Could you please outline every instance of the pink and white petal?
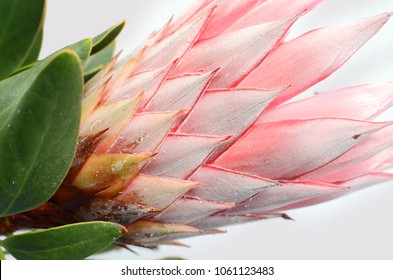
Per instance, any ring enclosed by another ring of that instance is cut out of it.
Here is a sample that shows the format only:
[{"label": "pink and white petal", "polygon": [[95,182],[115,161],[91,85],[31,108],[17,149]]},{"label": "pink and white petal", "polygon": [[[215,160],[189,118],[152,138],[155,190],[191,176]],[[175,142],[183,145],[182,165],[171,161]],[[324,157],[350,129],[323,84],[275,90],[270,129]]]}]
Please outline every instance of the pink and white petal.
[{"label": "pink and white petal", "polygon": [[189,224],[195,221],[211,215],[215,213],[220,212],[232,208],[236,205],[232,203],[222,203],[210,201],[191,198],[181,198],[176,201],[164,211],[153,218],[154,221],[169,223],[174,223]]},{"label": "pink and white petal", "polygon": [[133,72],[135,68],[140,61],[143,57],[146,49],[141,49],[137,54],[132,56],[127,60],[122,60],[117,63],[109,73],[102,78],[105,80],[109,79],[108,85],[106,86],[103,98],[101,99],[100,104],[105,104],[110,97],[126,80]]},{"label": "pink and white petal", "polygon": [[331,193],[317,197],[307,199],[302,201],[296,202],[291,204],[274,210],[275,211],[286,211],[292,209],[309,206],[325,202],[347,195],[351,193],[371,186],[389,181],[393,179],[393,174],[379,171],[375,171],[373,172],[369,172],[347,180],[337,182],[333,183],[342,186],[348,186],[348,188],[336,193]]},{"label": "pink and white petal", "polygon": [[172,32],[187,23],[189,23],[197,18],[206,7],[216,5],[217,7],[203,32],[200,37],[200,40],[203,40],[218,36],[218,35],[247,27],[278,20],[298,14],[305,10],[309,10],[316,6],[322,0],[303,0],[299,1],[287,0],[246,0],[240,1],[218,0],[215,1],[211,0],[209,1],[205,1],[202,5],[199,3],[188,13],[180,18],[177,18],[170,28]]},{"label": "pink and white petal", "polygon": [[126,187],[123,191],[113,199],[119,202],[129,204],[138,204],[143,205],[160,210],[161,211],[168,207],[192,188],[196,187],[199,183],[190,181],[178,180],[170,178],[158,177],[151,176],[140,174],[133,179],[130,185]]},{"label": "pink and white petal", "polygon": [[138,114],[134,116],[122,132],[109,150],[111,153],[154,152],[156,150],[165,137],[170,131],[175,122],[182,116],[183,112],[180,111],[176,112],[162,112]]},{"label": "pink and white petal", "polygon": [[173,25],[174,16],[172,16],[159,30],[155,31],[154,30],[142,44],[148,48],[150,48],[152,47],[158,43],[167,36],[171,26]]},{"label": "pink and white petal", "polygon": [[205,93],[188,116],[183,122],[177,131],[181,133],[208,135],[230,135],[231,139],[217,149],[210,158],[215,158],[224,151],[232,143],[252,125],[273,98],[277,96],[282,90],[269,91],[246,89],[230,89],[228,90],[212,90]]},{"label": "pink and white petal", "polygon": [[129,76],[122,84],[109,98],[107,102],[111,103],[126,99],[131,98],[137,95],[142,92],[144,92],[144,95],[141,101],[141,108],[143,108],[147,103],[154,95],[165,80],[170,72],[173,70],[174,64],[175,63],[171,63],[170,65],[150,71],[143,72],[138,74]]},{"label": "pink and white petal", "polygon": [[263,1],[252,9],[249,9],[247,13],[242,17],[238,20],[233,23],[225,32],[229,32],[243,28],[260,24],[272,21],[276,21],[285,18],[295,15],[299,14],[307,10],[311,10],[323,0],[300,0],[295,1],[291,0],[269,0],[267,1]]},{"label": "pink and white petal", "polygon": [[193,1],[186,9],[183,13],[177,14],[174,16],[169,27],[168,28],[163,39],[171,35],[180,29],[190,24],[202,16],[208,8],[210,10],[213,6],[217,6],[213,3],[217,0],[203,0],[201,1]]},{"label": "pink and white petal", "polygon": [[301,119],[312,118],[331,117],[346,118],[368,120],[375,118],[393,105],[393,82],[382,83],[358,86],[349,87],[316,95],[312,97],[282,105],[262,115],[258,122],[272,122],[290,119]]},{"label": "pink and white petal", "polygon": [[389,168],[392,162],[393,158],[393,146],[389,146],[374,156],[356,165],[351,167],[334,173],[328,174],[325,176],[320,176],[320,179],[327,182],[340,182],[348,180],[352,178],[356,177],[384,168]]},{"label": "pink and white petal", "polygon": [[220,0],[207,0],[205,1],[196,1],[194,5],[185,13],[175,18],[169,29],[168,34],[175,32],[178,29],[190,23],[199,17],[207,9],[215,8],[210,20],[200,36],[201,40],[217,36],[244,15],[248,11],[258,4],[265,2],[267,0],[244,0],[240,1]]},{"label": "pink and white petal", "polygon": [[282,90],[267,91],[254,89],[229,89],[227,90],[208,90],[201,98],[179,128],[178,132],[183,133],[187,133],[209,135],[230,135],[236,138],[246,130],[259,116],[272,99],[274,99]]},{"label": "pink and white petal", "polygon": [[132,223],[127,226],[127,233],[123,235],[123,238],[132,244],[141,245],[154,245],[164,241],[187,237],[203,234],[203,231],[192,227],[181,224],[165,223],[155,222],[149,221],[139,220]]},{"label": "pink and white petal", "polygon": [[354,120],[330,118],[320,119],[292,120],[270,123],[262,123],[252,126],[248,132],[234,144],[214,162],[214,165],[246,173],[254,174],[262,177],[274,179],[294,179],[314,170],[328,163],[337,158],[370,135],[383,128],[391,124],[389,123],[376,123]]},{"label": "pink and white petal", "polygon": [[346,185],[351,186],[351,188],[350,192],[360,190],[368,187],[387,182],[391,180],[393,180],[393,174],[386,172],[377,171],[373,172],[370,172],[350,179],[342,182],[341,183]]},{"label": "pink and white petal", "polygon": [[309,32],[291,41],[282,44],[276,49],[247,77],[238,85],[242,87],[275,88],[290,87],[274,100],[268,108],[274,108],[327,77],[340,67],[344,63],[384,25],[389,18],[388,13],[337,26],[327,27]]},{"label": "pink and white petal", "polygon": [[316,199],[312,204],[318,203],[318,199],[324,200],[327,196],[336,195],[345,192],[349,188],[336,185],[319,182],[303,181],[283,181],[281,186],[278,186],[264,189],[256,195],[222,214],[235,215],[242,215],[256,213],[261,214],[295,208],[291,207],[296,203],[296,208],[310,205],[309,202],[310,199]]},{"label": "pink and white petal", "polygon": [[224,141],[228,140],[228,137],[204,136],[180,134],[170,134],[165,139],[159,148],[158,154],[150,163],[146,165],[143,171],[144,174],[182,179],[186,179],[202,165],[210,154]]},{"label": "pink and white petal", "polygon": [[369,159],[388,148],[393,146],[393,141],[390,136],[393,135],[393,126],[391,125],[378,131],[371,135],[351,149],[336,159],[324,166],[309,173],[308,173],[301,177],[302,179],[323,181],[328,180],[330,181],[329,177],[333,174],[360,164]]},{"label": "pink and white petal", "polygon": [[251,197],[263,189],[272,186],[278,185],[278,182],[267,179],[249,175],[208,165],[204,165],[195,172],[189,179],[193,181],[199,182],[202,184],[190,190],[186,195],[189,197],[193,197],[201,199],[227,203],[239,203]]},{"label": "pink and white petal", "polygon": [[143,72],[166,66],[176,60],[182,58],[187,51],[194,45],[210,17],[213,9],[206,10],[198,19],[177,31],[149,49],[147,53],[142,59],[142,60],[135,69],[135,73]]},{"label": "pink and white petal", "polygon": [[244,15],[255,6],[261,3],[266,2],[266,0],[249,0],[235,1],[221,0],[217,0],[212,2],[213,5],[218,5],[207,25],[200,37],[200,41],[218,36],[223,33],[235,22],[236,22]]},{"label": "pink and white petal", "polygon": [[[209,88],[225,88],[234,86],[260,64],[263,59],[274,47],[297,18],[292,16],[292,18],[243,29],[206,40],[198,42],[185,56],[175,70],[175,74],[179,75],[186,72],[211,71],[220,68],[217,74],[211,83]],[[253,86],[252,88],[262,88]]]},{"label": "pink and white petal", "polygon": [[224,215],[219,214],[215,215],[212,215],[196,221],[190,224],[189,225],[196,228],[204,230],[217,228],[231,225],[236,224],[240,224],[250,222],[257,221],[273,217],[277,217],[278,216],[268,215]]},{"label": "pink and white petal", "polygon": [[205,90],[217,71],[213,71],[203,74],[188,74],[168,79],[164,83],[150,102],[143,110],[147,112],[152,111],[158,111],[191,110],[201,95]]},{"label": "pink and white petal", "polygon": [[100,106],[91,114],[81,126],[79,136],[86,136],[98,133],[102,131],[107,130],[102,137],[100,142],[94,152],[107,152],[119,135],[124,127],[125,127],[135,113],[140,103],[142,96],[138,95],[136,97],[107,105]]}]

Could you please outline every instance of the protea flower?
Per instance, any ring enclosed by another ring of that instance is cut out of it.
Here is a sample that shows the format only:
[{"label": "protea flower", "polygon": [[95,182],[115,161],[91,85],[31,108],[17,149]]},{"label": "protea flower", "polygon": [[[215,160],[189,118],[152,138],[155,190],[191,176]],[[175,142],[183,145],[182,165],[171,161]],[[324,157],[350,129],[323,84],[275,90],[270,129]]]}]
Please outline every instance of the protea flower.
[{"label": "protea flower", "polygon": [[[318,4],[321,0],[275,0],[222,1],[200,0],[184,15],[171,19],[162,29],[153,33],[134,53],[123,58],[115,57],[108,65],[85,84],[77,150],[71,167],[61,186],[48,203],[23,215],[33,219],[29,226],[43,227],[83,221],[108,221],[123,225],[127,229],[117,243],[144,246],[176,243],[179,238],[218,232],[227,225],[280,217],[289,218],[286,211],[327,201],[391,178],[386,169],[391,166],[393,155],[392,122],[372,121],[393,104],[393,84],[389,82],[369,85],[351,86],[292,102],[293,98],[330,75],[343,64],[385,24],[390,14],[383,14],[340,25],[317,29],[291,40],[286,40],[287,32],[295,21]],[[49,217],[41,213],[52,213]]]}]

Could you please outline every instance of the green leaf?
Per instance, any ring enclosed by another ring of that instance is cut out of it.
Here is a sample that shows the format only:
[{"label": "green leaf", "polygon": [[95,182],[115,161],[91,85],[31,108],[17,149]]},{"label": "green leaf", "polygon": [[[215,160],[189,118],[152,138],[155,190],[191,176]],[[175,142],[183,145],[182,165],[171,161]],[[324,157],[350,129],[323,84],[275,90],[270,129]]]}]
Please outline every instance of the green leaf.
[{"label": "green leaf", "polygon": [[107,46],[117,37],[124,27],[125,25],[125,20],[123,20],[123,21],[117,24],[105,31],[93,38],[93,46],[91,54],[94,54],[105,48]]},{"label": "green leaf", "polygon": [[35,62],[36,62],[39,56],[42,44],[43,38],[43,29],[41,26],[41,30],[40,30],[36,39],[28,56],[25,61],[24,60],[23,66],[30,65]]},{"label": "green leaf", "polygon": [[99,52],[89,57],[84,67],[84,72],[89,72],[99,67],[101,67],[105,65],[110,62],[114,54],[116,47],[116,41],[113,41],[113,42]]},{"label": "green leaf", "polygon": [[85,65],[84,66],[84,72],[85,82],[86,82],[91,78],[98,72],[108,63],[110,62],[112,58],[116,48],[116,41],[114,41],[102,50],[95,54],[89,57]]},{"label": "green leaf", "polygon": [[6,260],[4,252],[0,247],[0,260]]},{"label": "green leaf", "polygon": [[32,68],[0,82],[0,202],[0,216],[5,216],[32,209],[47,201],[53,194],[59,186],[64,178],[72,161],[76,146],[80,119],[82,87],[83,87],[81,65],[78,57],[72,50],[63,50],[38,63]]},{"label": "green leaf", "polygon": [[83,66],[87,60],[88,59],[92,49],[92,40],[91,38],[87,38],[68,46],[62,49],[70,49],[76,52],[80,59]]},{"label": "green leaf", "polygon": [[43,0],[28,1],[24,0],[0,0],[0,79],[5,77],[24,63],[33,49],[38,37],[43,24],[45,7],[45,1]]},{"label": "green leaf", "polygon": [[48,260],[55,259],[60,260],[83,259],[107,247],[120,237],[122,233],[122,227],[116,224],[107,222],[88,222],[68,225],[39,231],[16,235],[7,238],[0,243],[7,251],[17,259],[36,260]]},{"label": "green leaf", "polygon": [[[60,50],[68,50],[66,49],[73,50],[78,55],[83,65],[86,62],[89,57],[92,47],[92,39],[84,39],[80,41],[70,45]],[[36,65],[37,61],[33,60],[30,64],[27,64],[27,60],[24,64],[24,65],[18,68],[12,72],[9,76],[9,77],[22,72]],[[33,59],[33,56],[28,58]]]},{"label": "green leaf", "polygon": [[38,63],[36,62],[26,65],[23,66],[18,68],[15,70],[10,74],[9,75],[8,77],[11,77],[17,74],[29,69],[33,67]]},{"label": "green leaf", "polygon": [[99,66],[93,69],[88,72],[85,72],[84,75],[84,80],[85,84],[87,82],[99,72],[103,69],[103,66]]}]

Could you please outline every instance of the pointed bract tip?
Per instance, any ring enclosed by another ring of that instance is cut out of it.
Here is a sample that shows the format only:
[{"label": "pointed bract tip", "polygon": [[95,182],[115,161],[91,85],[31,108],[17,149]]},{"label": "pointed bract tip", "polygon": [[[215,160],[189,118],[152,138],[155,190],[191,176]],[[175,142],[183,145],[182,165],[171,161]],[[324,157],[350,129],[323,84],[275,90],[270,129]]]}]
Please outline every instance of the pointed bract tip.
[{"label": "pointed bract tip", "polygon": [[128,233],[128,229],[124,226],[120,224],[115,224],[122,230],[122,234],[127,234]]},{"label": "pointed bract tip", "polygon": [[165,245],[176,246],[190,248],[192,247],[188,245],[187,244],[176,241],[167,241],[159,243],[161,245]]},{"label": "pointed bract tip", "polygon": [[221,140],[219,141],[223,143],[224,142],[225,142],[231,138],[233,137],[230,135],[226,135],[228,136],[223,136]]},{"label": "pointed bract tip", "polygon": [[146,153],[146,159],[152,158],[156,156],[158,153],[159,152],[153,152],[151,153]]},{"label": "pointed bract tip", "polygon": [[295,221],[295,220],[288,215],[289,214],[284,213],[282,215],[281,213],[281,218],[288,220]]},{"label": "pointed bract tip", "polygon": [[182,109],[178,110],[175,114],[175,117],[180,117],[185,115],[189,113],[191,111],[189,110]]},{"label": "pointed bract tip", "polygon": [[130,252],[134,253],[135,255],[139,256],[139,254],[128,246],[128,244],[123,244],[125,243],[115,241],[113,244],[114,245],[118,246],[127,250]]},{"label": "pointed bract tip", "polygon": [[212,71],[213,76],[214,75],[222,68],[220,67],[216,68],[216,69]]},{"label": "pointed bract tip", "polygon": [[226,230],[212,229],[211,230],[207,230],[203,231],[202,232],[206,234],[220,234],[228,232]]}]

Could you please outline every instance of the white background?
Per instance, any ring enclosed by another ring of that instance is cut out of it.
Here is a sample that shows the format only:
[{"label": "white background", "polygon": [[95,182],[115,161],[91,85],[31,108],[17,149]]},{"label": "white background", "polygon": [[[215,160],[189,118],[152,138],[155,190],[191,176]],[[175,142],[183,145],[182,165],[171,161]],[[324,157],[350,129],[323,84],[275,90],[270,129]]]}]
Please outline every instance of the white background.
[{"label": "white background", "polygon": [[[163,246],[157,251],[135,248],[139,255],[124,251],[117,251],[100,256],[104,258],[123,259],[156,259],[169,256],[175,256],[191,259],[393,259],[393,182],[374,187],[324,204],[288,212],[295,222],[278,219],[236,226],[228,227],[228,233],[224,234],[198,237],[182,240],[192,248]],[[78,40],[95,35],[124,18],[127,20],[127,26],[120,38],[118,46],[128,52],[138,45],[149,33],[164,24],[172,14],[177,13],[193,1],[189,0],[112,0],[108,1],[88,0],[48,0],[43,56]],[[315,91],[321,92],[351,85],[393,80],[393,20],[344,66],[327,80],[314,87]],[[384,12],[393,11],[393,0],[327,0],[296,23],[291,33],[291,37],[298,35],[310,29],[343,22]]]}]

